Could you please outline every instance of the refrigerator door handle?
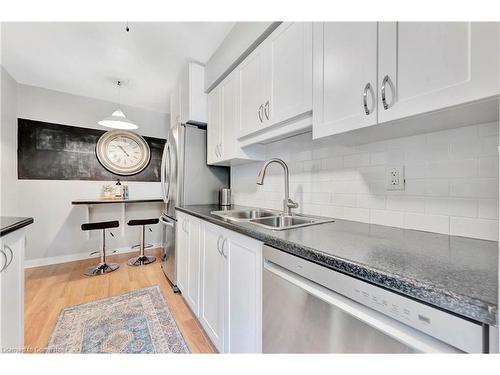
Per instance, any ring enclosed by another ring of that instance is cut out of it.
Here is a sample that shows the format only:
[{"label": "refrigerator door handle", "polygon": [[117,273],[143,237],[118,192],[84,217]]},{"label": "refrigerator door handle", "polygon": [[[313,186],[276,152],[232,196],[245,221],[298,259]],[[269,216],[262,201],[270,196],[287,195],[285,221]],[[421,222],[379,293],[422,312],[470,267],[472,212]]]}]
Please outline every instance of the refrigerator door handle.
[{"label": "refrigerator door handle", "polygon": [[[161,174],[162,186],[163,199],[165,203],[168,203],[170,196],[170,178],[171,178],[170,174],[171,166],[170,145],[167,140],[165,148],[163,157]],[[168,182],[166,181],[168,177]],[[168,159],[168,164],[167,162]]]}]

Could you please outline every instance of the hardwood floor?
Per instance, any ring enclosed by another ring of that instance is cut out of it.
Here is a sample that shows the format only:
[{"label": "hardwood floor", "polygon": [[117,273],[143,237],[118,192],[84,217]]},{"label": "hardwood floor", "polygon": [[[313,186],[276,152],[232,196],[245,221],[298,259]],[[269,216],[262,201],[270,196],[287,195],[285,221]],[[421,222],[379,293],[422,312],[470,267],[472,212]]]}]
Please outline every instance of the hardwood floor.
[{"label": "hardwood floor", "polygon": [[[27,352],[38,352],[43,351],[47,344],[60,312],[63,308],[115,295],[153,285],[159,285],[171,312],[190,349],[194,353],[214,353],[215,349],[189,308],[179,294],[174,294],[170,285],[163,273],[158,259],[155,263],[139,267],[130,267],[125,262],[137,253],[129,253],[109,257],[109,260],[120,264],[120,268],[113,272],[102,276],[88,277],[83,275],[83,270],[88,266],[95,263],[97,259],[90,259],[28,269],[25,274],[25,346]],[[159,249],[148,251],[148,254],[153,254],[159,257]]]}]

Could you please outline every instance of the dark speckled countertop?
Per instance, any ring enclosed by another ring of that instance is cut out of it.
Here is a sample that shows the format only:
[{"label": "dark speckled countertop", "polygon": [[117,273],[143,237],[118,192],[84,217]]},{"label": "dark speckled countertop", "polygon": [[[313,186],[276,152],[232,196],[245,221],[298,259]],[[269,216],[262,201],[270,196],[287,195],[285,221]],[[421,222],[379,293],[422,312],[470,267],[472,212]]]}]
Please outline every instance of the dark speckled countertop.
[{"label": "dark speckled countertop", "polygon": [[[195,205],[191,206],[176,207],[178,210],[252,237],[279,249],[330,268],[397,292],[423,302],[480,322],[497,325],[498,295],[498,242],[445,235],[342,220],[329,223],[281,231],[272,231],[248,223],[230,221],[211,214],[212,211],[220,210],[219,205]],[[240,206],[232,206],[231,209],[245,208]]]},{"label": "dark speckled countertop", "polygon": [[33,223],[34,219],[33,218],[23,217],[0,216],[0,238],[12,232],[22,228]]}]

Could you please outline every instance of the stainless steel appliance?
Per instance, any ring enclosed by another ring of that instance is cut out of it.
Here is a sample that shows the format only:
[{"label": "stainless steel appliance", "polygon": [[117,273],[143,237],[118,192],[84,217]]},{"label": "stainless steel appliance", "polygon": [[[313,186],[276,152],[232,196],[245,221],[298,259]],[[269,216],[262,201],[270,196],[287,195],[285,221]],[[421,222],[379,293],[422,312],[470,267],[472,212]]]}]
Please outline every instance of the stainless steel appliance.
[{"label": "stainless steel appliance", "polygon": [[231,189],[227,188],[222,188],[219,193],[219,205],[224,207],[231,206]]},{"label": "stainless steel appliance", "polygon": [[473,352],[490,352],[490,334],[492,327],[468,320],[427,305],[281,251],[264,245],[263,302],[263,351],[267,353],[344,353]]},{"label": "stainless steel appliance", "polygon": [[162,192],[165,205],[160,221],[163,225],[162,243],[163,247],[162,258],[162,269],[176,290],[175,249],[176,215],[175,207],[182,205],[207,204],[217,204],[219,191],[223,187],[229,185],[229,170],[225,167],[216,167],[208,166],[206,162],[206,128],[202,125],[179,124],[172,127],[169,132],[162,157],[161,178]]}]

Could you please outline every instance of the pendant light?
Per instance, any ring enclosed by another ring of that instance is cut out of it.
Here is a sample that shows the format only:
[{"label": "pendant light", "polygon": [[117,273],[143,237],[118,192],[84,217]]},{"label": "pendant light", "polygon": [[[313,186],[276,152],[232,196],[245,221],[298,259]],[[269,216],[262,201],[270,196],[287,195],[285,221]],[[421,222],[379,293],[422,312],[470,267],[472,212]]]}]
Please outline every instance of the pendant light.
[{"label": "pendant light", "polygon": [[99,125],[110,128],[117,129],[122,129],[127,130],[138,129],[138,126],[126,118],[125,114],[123,112],[120,107],[121,101],[121,91],[122,81],[118,80],[117,83],[119,94],[119,99],[118,103],[119,105],[118,109],[113,112],[112,115],[98,122]]}]

